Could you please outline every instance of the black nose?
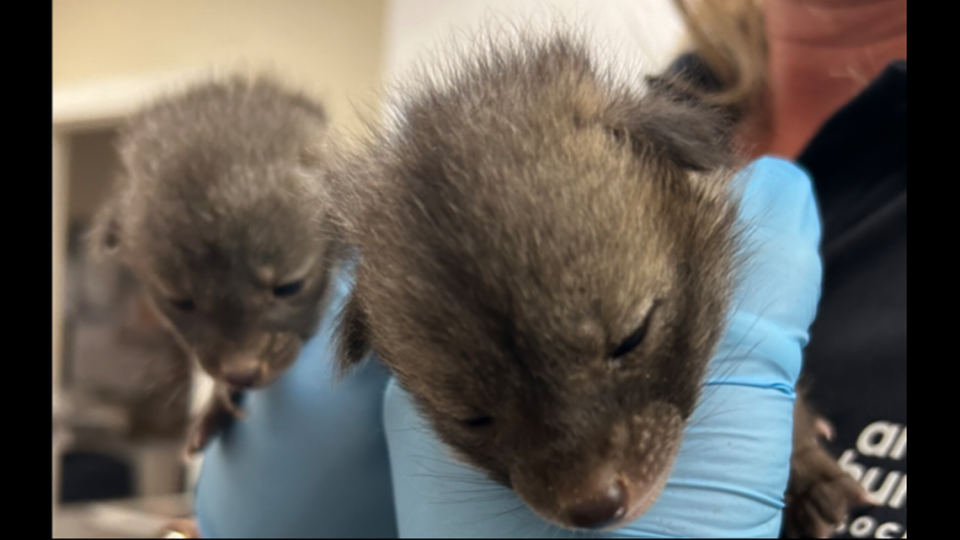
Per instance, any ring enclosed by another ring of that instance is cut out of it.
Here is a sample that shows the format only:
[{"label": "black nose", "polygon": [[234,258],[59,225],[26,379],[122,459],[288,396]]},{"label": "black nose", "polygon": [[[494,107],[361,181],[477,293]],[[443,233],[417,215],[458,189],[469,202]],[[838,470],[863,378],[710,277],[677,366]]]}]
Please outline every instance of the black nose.
[{"label": "black nose", "polygon": [[573,526],[585,529],[599,529],[616,521],[625,515],[625,495],[621,482],[616,481],[604,491],[589,499],[578,502],[567,509],[568,517]]},{"label": "black nose", "polygon": [[238,369],[227,371],[222,375],[223,379],[231,386],[238,389],[243,389],[252,387],[260,380],[261,372],[258,367]]}]

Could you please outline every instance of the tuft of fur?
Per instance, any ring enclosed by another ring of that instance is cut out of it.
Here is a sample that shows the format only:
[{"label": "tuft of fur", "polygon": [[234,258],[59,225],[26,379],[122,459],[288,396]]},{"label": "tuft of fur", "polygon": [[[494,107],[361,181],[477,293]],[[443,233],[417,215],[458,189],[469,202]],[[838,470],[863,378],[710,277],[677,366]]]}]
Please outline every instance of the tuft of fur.
[{"label": "tuft of fur", "polygon": [[[295,360],[303,343],[315,332],[325,307],[331,263],[336,259],[338,241],[326,230],[317,235],[316,223],[328,221],[325,208],[313,204],[326,185],[323,152],[328,120],[322,106],[303,95],[287,89],[270,77],[231,75],[204,80],[159,99],[131,117],[121,130],[118,148],[122,168],[113,191],[95,218],[88,246],[100,257],[111,256],[128,266],[145,285],[157,311],[178,341],[220,385],[217,396],[192,435],[191,450],[199,450],[229,419],[239,414],[231,397],[237,391],[226,386],[224,377],[240,369],[260,374],[255,387],[267,386]],[[302,279],[301,291],[278,298],[273,289]]]},{"label": "tuft of fur", "polygon": [[[353,291],[342,312],[338,338],[341,366],[346,371],[372,349],[391,369],[441,438],[464,459],[515,491],[538,514],[557,525],[573,527],[569,511],[581,498],[619,480],[626,486],[629,511],[622,520],[634,518],[651,505],[669,473],[686,422],[697,403],[707,365],[722,334],[736,272],[739,241],[736,200],[729,191],[736,160],[729,144],[727,119],[719,112],[661,84],[637,93],[598,70],[578,40],[562,35],[544,39],[523,38],[511,46],[492,46],[403,95],[395,129],[376,136],[363,156],[337,175],[343,222],[359,252]],[[613,352],[643,325],[647,333],[636,348],[615,358]]]}]

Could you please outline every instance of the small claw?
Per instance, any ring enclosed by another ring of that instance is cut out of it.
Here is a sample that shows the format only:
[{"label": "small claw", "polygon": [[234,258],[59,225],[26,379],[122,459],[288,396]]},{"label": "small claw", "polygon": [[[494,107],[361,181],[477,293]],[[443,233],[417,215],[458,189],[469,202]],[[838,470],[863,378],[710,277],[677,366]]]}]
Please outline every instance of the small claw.
[{"label": "small claw", "polygon": [[815,428],[817,433],[828,441],[832,441],[835,435],[835,430],[830,422],[823,418],[818,418],[815,423]]},{"label": "small claw", "polygon": [[244,419],[247,413],[235,404],[230,391],[224,390],[220,400],[225,409],[235,418],[240,419]]},{"label": "small claw", "polygon": [[204,441],[202,440],[200,436],[194,436],[190,442],[186,447],[183,452],[183,456],[186,461],[192,460],[197,454],[201,453],[205,445]]}]

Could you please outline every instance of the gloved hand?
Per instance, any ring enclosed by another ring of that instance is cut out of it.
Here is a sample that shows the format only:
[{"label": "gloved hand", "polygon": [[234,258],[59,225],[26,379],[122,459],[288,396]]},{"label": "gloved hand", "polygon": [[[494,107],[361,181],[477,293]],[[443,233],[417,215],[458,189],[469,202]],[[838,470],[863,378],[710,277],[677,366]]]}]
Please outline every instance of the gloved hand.
[{"label": "gloved hand", "polygon": [[[235,422],[206,449],[196,492],[197,525],[202,538],[306,537],[321,538],[396,538],[396,526],[387,452],[382,423],[383,392],[389,375],[379,364],[366,363],[338,384],[334,376],[331,338],[336,310],[328,311],[319,329],[290,370],[268,388],[248,393],[243,405],[248,417]],[[341,274],[335,284],[332,306],[337,309],[351,286]]]},{"label": "gloved hand", "polygon": [[819,299],[821,274],[819,218],[809,178],[798,167],[779,159],[765,158],[751,164],[737,180],[744,193],[741,222],[749,227],[750,262],[738,292],[729,328],[713,361],[702,403],[692,419],[668,483],[654,506],[635,523],[610,533],[576,534],[550,526],[532,514],[511,491],[486,482],[480,473],[457,464],[417,415],[407,395],[391,382],[386,393],[384,418],[392,467],[399,532],[402,537],[533,537],[558,538],[579,536],[668,538],[681,537],[778,537],[784,496],[789,472],[794,388],[801,366],[801,356]]}]

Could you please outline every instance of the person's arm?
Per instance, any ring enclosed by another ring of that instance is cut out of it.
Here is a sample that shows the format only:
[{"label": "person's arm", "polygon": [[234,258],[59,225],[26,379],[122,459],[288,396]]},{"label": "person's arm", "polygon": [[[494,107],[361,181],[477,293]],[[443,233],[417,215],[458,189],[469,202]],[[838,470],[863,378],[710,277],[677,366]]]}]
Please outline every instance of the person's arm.
[{"label": "person's arm", "polygon": [[[729,328],[714,359],[701,404],[692,419],[668,484],[653,507],[632,525],[596,537],[777,537],[780,531],[783,497],[789,474],[794,391],[801,365],[801,357],[820,294],[819,218],[809,178],[794,165],[774,158],[757,161],[739,178],[746,183],[741,222],[751,226],[747,248],[752,252],[738,293]],[[392,467],[399,532],[402,537],[583,537],[551,526],[534,516],[512,492],[485,480],[479,472],[458,464],[437,440],[401,389],[390,383],[385,400],[385,423]]]}]

